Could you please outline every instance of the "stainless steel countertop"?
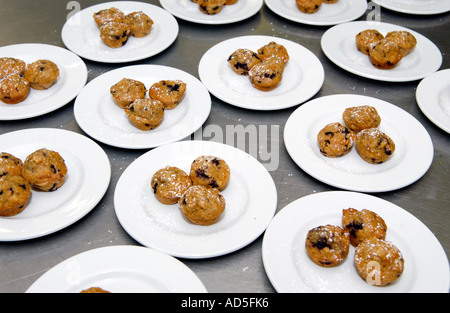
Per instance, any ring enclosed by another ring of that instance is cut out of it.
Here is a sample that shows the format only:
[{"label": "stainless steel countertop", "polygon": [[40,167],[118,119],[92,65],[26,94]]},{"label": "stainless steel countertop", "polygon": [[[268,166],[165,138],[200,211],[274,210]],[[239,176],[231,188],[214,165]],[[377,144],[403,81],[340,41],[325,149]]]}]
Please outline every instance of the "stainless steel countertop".
[{"label": "stainless steel countertop", "polygon": [[[323,87],[314,98],[336,94],[359,94],[378,98],[395,104],[411,114],[422,123],[431,136],[434,146],[434,159],[430,169],[418,182],[397,191],[375,194],[379,198],[387,200],[405,209],[423,222],[439,240],[448,256],[450,252],[450,198],[449,194],[450,162],[450,136],[427,119],[416,104],[415,93],[419,81],[403,83],[387,83],[361,78],[342,70],[327,59],[320,47],[321,36],[330,27],[317,27],[298,24],[279,17],[264,5],[258,14],[244,21],[228,25],[208,26],[178,20],[180,28],[179,36],[175,43],[165,51],[151,58],[129,64],[108,65],[85,60],[88,68],[89,81],[108,71],[127,65],[140,64],[157,64],[178,68],[198,77],[198,66],[200,59],[209,48],[226,39],[246,35],[266,35],[285,38],[303,45],[314,53],[324,65],[326,75]],[[85,251],[105,246],[120,245],[139,245],[121,227],[114,212],[113,195],[118,180],[125,169],[147,150],[126,150],[100,144],[109,157],[112,168],[111,183],[102,201],[84,218],[70,227],[45,237],[23,242],[0,243],[0,293],[24,293],[30,285],[49,269],[66,259]],[[205,125],[218,125],[224,129],[226,125],[279,125],[280,134],[271,138],[272,144],[279,147],[280,157],[278,168],[270,173],[278,187],[278,211],[298,198],[314,193],[336,189],[314,179],[299,168],[290,157],[284,147],[283,134],[285,122],[296,107],[279,111],[261,112],[237,108],[212,97],[213,106],[211,114]],[[66,7],[69,1],[41,0],[37,1],[19,0],[0,0],[0,46],[27,43],[43,43],[64,47],[61,37],[61,30],[70,11]],[[202,260],[180,260],[196,273],[210,292],[275,292],[265,272],[261,256],[262,236],[250,245],[234,253],[217,258]],[[414,16],[381,9],[381,21],[401,25],[421,33],[435,43],[444,55],[442,69],[450,67],[450,13],[432,16]],[[43,116],[22,121],[0,122],[0,134],[22,129],[45,127],[60,128],[84,134],[73,117],[74,100],[61,109]],[[90,0],[79,0],[82,9],[102,2]],[[160,6],[158,0],[145,1]],[[367,20],[367,13],[358,20]]]}]

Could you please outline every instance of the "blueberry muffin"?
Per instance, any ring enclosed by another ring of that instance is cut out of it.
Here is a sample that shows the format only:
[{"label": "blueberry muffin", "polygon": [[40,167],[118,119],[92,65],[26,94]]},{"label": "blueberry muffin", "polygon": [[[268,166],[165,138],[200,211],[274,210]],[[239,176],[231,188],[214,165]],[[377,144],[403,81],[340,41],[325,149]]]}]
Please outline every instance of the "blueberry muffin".
[{"label": "blueberry muffin", "polygon": [[153,99],[157,100],[163,103],[165,110],[171,110],[175,108],[180,104],[183,99],[187,89],[187,84],[179,80],[163,80],[159,82],[152,85],[149,91],[149,96]]},{"label": "blueberry muffin", "polygon": [[384,39],[384,37],[378,30],[374,29],[369,29],[358,33],[356,36],[356,41],[357,49],[361,52],[366,55],[369,55],[370,49],[371,46],[376,43],[383,39]]},{"label": "blueberry muffin", "polygon": [[145,37],[149,35],[151,31],[152,27],[154,23],[152,19],[147,15],[141,11],[142,12],[135,12],[131,13],[124,17],[123,22],[130,27],[131,35],[132,36],[139,38]]},{"label": "blueberry muffin", "polygon": [[183,194],[193,185],[192,181],[189,175],[182,170],[176,167],[168,166],[168,167],[161,169],[154,174],[151,181],[151,188],[153,189],[156,199],[163,204],[170,205],[177,204]]},{"label": "blueberry muffin", "polygon": [[53,62],[49,60],[39,60],[28,65],[24,73],[24,78],[30,82],[30,86],[34,89],[39,90],[45,90],[50,88],[56,83],[60,73],[58,66]]},{"label": "blueberry muffin", "polygon": [[194,185],[200,185],[206,187],[218,189],[220,191],[225,190],[227,186],[230,179],[231,173],[230,169],[227,163],[222,159],[218,157],[212,156],[200,156],[192,163],[190,171],[190,176]]},{"label": "blueberry muffin", "polygon": [[22,171],[23,163],[20,159],[8,153],[4,152],[0,154],[0,177],[4,176],[5,175],[21,176],[22,175]]},{"label": "blueberry muffin", "polygon": [[259,58],[258,54],[248,49],[238,49],[229,56],[228,61],[233,71],[239,75],[248,76],[250,69],[257,64],[261,62],[260,58]]},{"label": "blueberry muffin", "polygon": [[100,27],[100,36],[104,43],[108,46],[112,48],[118,48],[122,47],[127,43],[131,33],[130,27],[127,24],[119,22],[109,22]]},{"label": "blueberry muffin", "polygon": [[89,288],[80,292],[82,294],[110,294],[111,292],[105,290],[99,287],[93,287]]},{"label": "blueberry muffin", "polygon": [[31,185],[33,187],[42,191],[47,191],[52,192],[62,187],[65,181],[68,170],[64,160],[58,152],[52,151],[44,148],[36,151],[29,155],[24,162],[22,171],[22,175]]},{"label": "blueberry muffin", "polygon": [[179,201],[179,203],[181,210],[188,220],[197,225],[204,226],[214,225],[226,209],[226,203],[225,199],[217,189],[202,187],[204,186],[191,186],[182,196]]},{"label": "blueberry muffin", "polygon": [[110,92],[116,104],[120,107],[124,109],[136,100],[145,98],[146,93],[147,91],[145,86],[142,82],[132,79],[124,78],[119,82],[114,85],[110,88]]},{"label": "blueberry muffin", "polygon": [[252,85],[257,89],[265,92],[270,91],[276,88],[281,82],[285,67],[285,63],[279,58],[275,57],[271,57],[253,66],[249,73],[249,75]]},{"label": "blueberry muffin", "polygon": [[332,123],[325,126],[319,133],[317,137],[319,147],[321,152],[324,156],[332,158],[336,158],[341,157],[349,153],[352,149],[354,145],[355,141],[355,134],[350,131],[344,126],[340,123]]},{"label": "blueberry muffin", "polygon": [[265,60],[272,57],[276,57],[282,60],[285,64],[288,63],[289,59],[290,59],[289,54],[287,50],[284,46],[273,41],[268,44],[262,47],[258,50],[258,56],[260,60]]},{"label": "blueberry muffin", "polygon": [[340,0],[323,0],[323,3],[332,4],[336,3]]},{"label": "blueberry muffin", "polygon": [[297,6],[301,12],[305,13],[310,14],[316,13],[318,11],[322,4],[322,0],[296,0]]},{"label": "blueberry muffin", "polygon": [[399,48],[401,53],[403,57],[407,55],[415,48],[417,44],[417,40],[414,35],[407,31],[392,31],[387,34],[385,38],[387,40],[396,43]]},{"label": "blueberry muffin", "polygon": [[0,79],[1,79],[11,74],[18,74],[21,76],[23,76],[26,67],[26,63],[23,61],[19,59],[7,57],[3,57],[5,58],[0,58]]},{"label": "blueberry muffin", "polygon": [[385,221],[381,217],[375,213],[369,210],[364,209],[360,211],[350,208],[343,210],[342,223],[343,227],[349,232],[350,236],[350,242],[354,247],[358,246],[362,242],[368,239],[373,238],[382,239],[384,240],[386,236],[387,228]]},{"label": "blueberry muffin", "polygon": [[225,5],[232,5],[236,3],[237,3],[238,0],[226,0]]},{"label": "blueberry muffin", "polygon": [[0,177],[0,216],[5,217],[9,217],[17,215],[21,213],[26,207],[31,196],[31,187],[29,183],[21,176],[13,175],[5,175]]},{"label": "blueberry muffin", "polygon": [[355,252],[354,261],[358,273],[368,284],[375,286],[386,286],[394,282],[400,278],[404,270],[404,259],[400,250],[394,244],[379,239],[373,238],[365,241],[358,245]]},{"label": "blueberry muffin", "polygon": [[205,14],[210,15],[214,15],[220,13],[223,8],[225,4],[226,0],[198,0],[198,3],[200,11]]},{"label": "blueberry muffin", "polygon": [[331,225],[327,225],[325,226],[320,226],[310,230],[307,235],[305,246],[307,252],[312,261],[318,265],[324,267],[335,267],[344,261],[348,255],[350,246],[349,235],[345,230],[340,227]]},{"label": "blueberry muffin", "polygon": [[146,99],[139,99],[135,101],[127,107],[126,106],[125,111],[131,123],[137,128],[143,131],[148,131],[153,130],[159,127],[163,121],[165,113],[163,105],[160,101],[152,99],[144,98]]},{"label": "blueberry muffin", "polygon": [[30,83],[26,79],[19,75],[20,74],[14,73],[16,74],[11,74],[7,76],[0,80],[0,101],[1,101],[7,104],[17,104],[26,100],[29,94],[30,90]]},{"label": "blueberry muffin", "polygon": [[372,128],[363,130],[357,134],[356,139],[356,147],[358,152],[362,159],[369,163],[374,164],[380,164],[388,160],[392,155],[395,151],[396,147],[394,141],[388,136],[377,128]]},{"label": "blueberry muffin", "polygon": [[123,12],[120,10],[116,8],[112,7],[112,8],[102,10],[94,14],[94,19],[98,27],[100,28],[105,24],[111,22],[122,22],[125,16]]},{"label": "blueberry muffin", "polygon": [[352,132],[357,133],[364,129],[375,128],[379,126],[381,122],[381,118],[377,111],[375,107],[364,105],[366,106],[360,106],[348,108],[344,111],[343,115],[343,119],[346,127]]},{"label": "blueberry muffin", "polygon": [[387,39],[383,39],[373,44],[369,49],[369,56],[372,63],[376,68],[381,69],[392,69],[396,67],[398,63],[402,60],[403,56],[397,44],[391,41],[385,40]]}]

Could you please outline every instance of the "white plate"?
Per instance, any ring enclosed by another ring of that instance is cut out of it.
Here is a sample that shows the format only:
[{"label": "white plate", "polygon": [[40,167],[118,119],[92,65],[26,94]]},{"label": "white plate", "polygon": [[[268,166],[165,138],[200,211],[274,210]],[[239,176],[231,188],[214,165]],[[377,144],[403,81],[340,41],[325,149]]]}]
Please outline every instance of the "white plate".
[{"label": "white plate", "polygon": [[[323,67],[320,61],[311,51],[296,43],[285,39],[268,36],[245,36],[231,39],[221,42],[207,51],[200,61],[199,70],[200,79],[212,94],[223,101],[238,107],[255,110],[276,110],[283,109],[298,105],[311,98],[319,91],[323,84],[325,75]],[[272,41],[284,45],[290,55],[290,60],[285,69],[282,82],[276,89],[268,92],[260,91],[253,87],[248,76],[241,76],[234,72],[227,61],[230,55],[238,49],[245,48],[257,52],[257,50]]]},{"label": "white plate", "polygon": [[[116,188],[114,201],[116,213],[121,224],[132,237],[143,245],[177,257],[192,259],[200,259],[221,256],[238,250],[248,245],[262,234],[273,217],[277,206],[277,193],[275,185],[269,173],[258,161],[246,153],[233,147],[213,142],[191,141],[184,141],[160,147],[149,152],[138,159],[128,167],[119,180]],[[226,210],[217,223],[211,226],[198,226],[191,223],[186,219],[177,204],[169,206],[161,204],[157,201],[150,185],[152,177],[156,171],[167,166],[175,166],[189,173],[192,162],[198,157],[204,155],[212,155],[224,159],[231,168],[231,178],[228,186],[222,193],[226,200]]]},{"label": "white plate", "polygon": [[[442,63],[442,55],[438,47],[427,38],[416,32],[398,25],[376,22],[357,21],[335,26],[325,32],[322,38],[321,43],[323,51],[328,58],[339,67],[349,72],[363,77],[381,81],[396,82],[403,82],[419,80],[439,69]],[[360,32],[367,29],[376,29],[384,35],[391,31],[408,31],[416,37],[417,41],[417,46],[410,54],[403,58],[397,66],[393,69],[387,70],[377,69],[371,62],[369,56],[365,55],[357,50],[355,36]]]},{"label": "white plate", "polygon": [[416,92],[416,98],[418,105],[424,114],[436,125],[448,133],[450,133],[450,69],[446,69],[437,72],[423,79],[418,86]]},{"label": "white plate", "polygon": [[259,12],[263,4],[263,0],[240,0],[233,5],[226,5],[219,14],[209,15],[203,13],[199,10],[198,5],[190,0],[160,0],[161,6],[176,17],[191,22],[202,24],[217,25],[235,23],[249,18]]},{"label": "white plate", "polygon": [[[119,1],[99,4],[85,9],[72,16],[65,24],[62,30],[62,39],[67,48],[82,57],[90,60],[105,63],[119,63],[130,62],[145,59],[160,53],[172,45],[178,36],[179,28],[177,21],[171,14],[159,7],[147,3],[128,1]],[[104,44],[100,37],[100,32],[93,18],[94,12],[115,7],[127,14],[137,11],[142,11],[148,15],[154,22],[150,35],[143,38],[139,38],[131,37],[125,46],[116,49],[111,48]]]},{"label": "white plate", "polygon": [[[155,65],[141,65],[121,68],[106,73],[91,81],[81,92],[75,102],[74,113],[79,126],[88,134],[97,140],[112,146],[131,149],[139,149],[152,148],[186,138],[200,128],[209,116],[211,109],[211,97],[204,85],[195,77],[183,71],[173,68]],[[181,80],[187,84],[187,90],[184,98],[178,107],[173,110],[166,110],[163,123],[157,129],[147,132],[139,130],[131,124],[123,109],[116,105],[110,93],[111,87],[123,78],[128,78],[140,81],[149,89],[155,83],[161,80]]]},{"label": "white plate", "polygon": [[[416,293],[433,293],[438,292],[447,293],[449,286],[449,269],[447,257],[439,241],[425,225],[411,214],[399,207],[387,201],[368,195],[350,192],[335,191],[315,194],[298,199],[287,206],[277,214],[267,229],[264,237],[262,250],[264,266],[270,280],[277,291],[281,293],[315,292],[328,293],[403,293],[407,292]],[[305,250],[305,240],[309,229],[328,224],[342,226],[342,209],[354,208],[358,210],[367,209],[377,213],[384,219],[388,227],[386,240],[391,242],[399,248],[405,260],[405,268],[401,278],[389,286],[383,287],[370,286],[357,274],[354,264],[355,247],[351,247],[347,259],[337,267],[331,268],[322,268],[311,261]]]},{"label": "white plate", "polygon": [[295,0],[265,0],[266,5],[276,14],[282,17],[298,23],[319,26],[326,26],[339,24],[355,20],[362,16],[367,11],[367,0],[340,0],[339,2],[332,4],[325,4],[324,2],[317,12],[313,14],[304,13],[299,10],[296,4]]},{"label": "white plate", "polygon": [[79,254],[64,261],[52,268],[44,274],[28,289],[26,293],[79,293],[83,290],[93,287],[99,287],[112,293],[206,293],[206,289],[200,280],[189,268],[179,261],[165,254],[144,247],[132,246],[112,246],[92,250]]},{"label": "white plate", "polygon": [[43,91],[31,89],[28,98],[19,104],[11,105],[6,104],[0,101],[0,120],[21,120],[43,115],[58,109],[62,107],[74,99],[84,86],[87,80],[88,74],[87,68],[85,64],[78,56],[67,50],[59,47],[42,44],[20,44],[15,45],[0,47],[0,57],[13,57],[22,60],[28,64],[32,63],[40,59],[47,59],[53,61],[58,67],[60,71],[60,75],[56,84],[49,89]]},{"label": "white plate", "polygon": [[[434,154],[433,144],[427,130],[413,116],[396,106],[384,101],[374,98],[356,95],[334,95],[316,99],[303,105],[292,114],[286,124],[284,136],[286,147],[290,155],[297,165],[310,175],[324,183],[343,189],[364,192],[384,192],[399,189],[411,184],[420,179],[428,170],[431,165]],[[342,117],[343,112],[347,108],[362,105],[369,105],[376,108],[381,118],[380,130],[386,133],[396,143],[396,150],[389,160],[382,164],[375,165],[365,162],[358,154],[355,147],[350,153],[341,158],[327,158],[321,154],[317,142],[317,136],[320,130],[329,123],[338,122],[344,124]]]},{"label": "white plate", "polygon": [[71,225],[85,216],[98,204],[105,194],[110,182],[111,174],[111,168],[109,160],[106,154],[96,143],[82,135],[67,130],[42,128],[23,130],[0,135],[0,150],[14,155],[24,161],[28,155],[39,149],[44,148],[59,152],[64,159],[68,168],[68,172],[65,184],[55,192],[40,192],[33,189],[29,203],[25,210],[17,216],[5,218],[0,218],[0,241],[17,241],[38,238],[53,233]]},{"label": "white plate", "polygon": [[371,0],[375,3],[381,6],[391,10],[403,13],[419,15],[426,15],[439,14],[444,13],[450,11],[450,2],[447,0]]}]

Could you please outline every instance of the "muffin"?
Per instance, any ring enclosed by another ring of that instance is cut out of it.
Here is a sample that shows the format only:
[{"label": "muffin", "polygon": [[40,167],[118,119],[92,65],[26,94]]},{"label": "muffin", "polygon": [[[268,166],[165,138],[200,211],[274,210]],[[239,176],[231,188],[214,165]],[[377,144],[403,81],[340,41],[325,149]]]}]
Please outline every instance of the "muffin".
[{"label": "muffin", "polygon": [[340,0],[323,0],[323,3],[332,4],[336,3]]},{"label": "muffin", "polygon": [[183,99],[187,89],[187,85],[183,82],[179,80],[163,80],[159,82],[152,85],[149,91],[149,96],[153,99],[157,100],[163,103],[165,110],[171,110],[176,108],[180,104]]},{"label": "muffin", "polygon": [[147,91],[145,86],[142,82],[132,79],[124,78],[119,82],[114,85],[110,88],[110,92],[116,104],[120,107],[124,109],[125,108],[135,101],[139,99],[143,99],[145,96]]},{"label": "muffin", "polygon": [[159,127],[163,121],[165,113],[163,105],[160,101],[146,98],[144,99],[139,99],[135,101],[126,108],[125,107],[125,111],[131,123],[137,128],[143,131],[148,131],[153,130]]},{"label": "muffin", "polygon": [[404,270],[404,259],[400,250],[394,244],[379,239],[373,238],[365,241],[358,245],[355,252],[354,261],[357,271],[361,278],[371,285],[380,287],[389,285],[400,278]]},{"label": "muffin", "polygon": [[68,170],[64,160],[58,152],[52,151],[44,148],[36,151],[29,155],[24,162],[22,171],[22,175],[31,185],[33,187],[42,191],[47,191],[52,192],[62,187],[65,181]]},{"label": "muffin", "polygon": [[9,217],[17,215],[21,213],[26,207],[31,196],[31,187],[29,183],[21,176],[13,175],[4,175],[0,177],[0,216],[5,217]]},{"label": "muffin", "polygon": [[261,91],[267,92],[272,90],[278,87],[281,82],[285,67],[285,64],[283,60],[277,57],[271,57],[253,66],[249,73],[249,77],[253,86],[257,89]]},{"label": "muffin", "polygon": [[200,156],[192,163],[189,175],[191,178],[194,185],[198,185],[206,187],[218,189],[219,191],[223,191],[227,186],[230,179],[231,174],[230,169],[227,163],[222,159],[218,157],[212,156]]},{"label": "muffin", "polygon": [[89,288],[80,292],[82,294],[110,294],[110,292],[103,289],[99,287],[93,287]]},{"label": "muffin", "polygon": [[370,46],[369,51],[369,55],[371,62],[376,68],[381,69],[392,69],[396,67],[398,63],[402,60],[403,56],[397,44],[391,41],[385,40],[387,39],[383,39]]},{"label": "muffin", "polygon": [[384,37],[378,30],[374,29],[369,29],[358,33],[356,36],[356,41],[357,49],[361,52],[366,55],[369,55],[370,49],[371,46],[376,43],[383,39],[384,39]]},{"label": "muffin", "polygon": [[181,210],[188,220],[197,225],[204,226],[209,226],[215,224],[225,210],[226,206],[226,202],[224,198],[217,189],[202,187],[204,186],[191,186],[182,196],[179,201],[179,203]]},{"label": "muffin", "polygon": [[374,164],[379,164],[383,163],[389,159],[395,151],[396,147],[394,141],[388,136],[377,128],[372,128],[363,130],[357,134],[356,139],[356,146],[358,153],[362,159],[369,163]]},{"label": "muffin", "polygon": [[364,209],[360,211],[351,208],[343,210],[342,223],[343,227],[349,232],[350,236],[350,242],[354,247],[358,246],[362,242],[368,239],[375,238],[384,240],[386,237],[387,227],[385,222],[380,216],[373,212],[369,210]]},{"label": "muffin", "polygon": [[407,31],[392,31],[387,34],[385,38],[387,40],[395,43],[399,47],[400,53],[401,53],[403,57],[407,55],[415,48],[417,44],[417,40],[414,35]]},{"label": "muffin", "polygon": [[307,235],[305,246],[307,252],[312,261],[318,265],[324,267],[334,267],[342,263],[346,258],[348,256],[350,243],[349,239],[349,235],[345,230],[340,227],[331,225],[327,225],[325,226],[320,226],[310,230]]},{"label": "muffin", "polygon": [[299,10],[304,13],[311,14],[316,13],[320,8],[322,4],[322,0],[296,0],[296,3]]},{"label": "muffin", "polygon": [[258,54],[248,49],[238,49],[230,55],[227,61],[230,65],[233,71],[239,75],[248,76],[251,68],[262,61],[259,58]]},{"label": "muffin", "polygon": [[168,166],[168,167],[161,169],[154,174],[151,181],[151,186],[154,192],[156,199],[163,204],[170,205],[178,203],[181,197],[193,184],[191,179],[189,175],[182,170],[176,167]]},{"label": "muffin", "polygon": [[352,132],[357,133],[364,129],[373,128],[378,127],[381,123],[381,118],[377,111],[375,107],[364,105],[366,106],[361,106],[353,107],[345,109],[343,115],[343,119],[346,127]]},{"label": "muffin", "polygon": [[129,26],[130,27],[131,35],[132,36],[139,38],[145,37],[149,35],[151,31],[152,27],[154,23],[152,19],[149,16],[142,12],[133,12],[124,17],[123,22]]},{"label": "muffin", "polygon": [[210,15],[214,15],[220,13],[224,6],[226,2],[226,0],[198,0],[198,3],[200,11],[205,14]]},{"label": "muffin", "polygon": [[348,130],[346,127],[339,123],[332,123],[325,126],[319,133],[317,137],[318,143],[319,148],[322,155],[332,158],[336,158],[341,157],[349,153],[352,149],[354,145],[355,141],[355,134]]},{"label": "muffin", "polygon": [[289,54],[287,50],[284,46],[273,41],[268,44],[262,47],[258,50],[258,56],[261,61],[265,60],[272,57],[276,57],[282,60],[285,64],[288,63],[289,59],[290,59]]},{"label": "muffin", "polygon": [[4,152],[0,154],[0,177],[4,176],[5,175],[20,176],[22,175],[22,171],[23,163],[20,159],[8,153]]},{"label": "muffin", "polygon": [[94,14],[94,19],[96,23],[99,28],[103,26],[105,24],[111,22],[122,22],[125,16],[123,12],[120,10],[116,8],[112,7],[112,8],[102,10]]},{"label": "muffin", "polygon": [[30,90],[30,83],[26,79],[19,75],[20,74],[14,73],[16,74],[11,74],[7,76],[0,80],[0,101],[1,101],[7,104],[17,104],[26,100],[29,94]]},{"label": "muffin", "polygon": [[21,76],[23,76],[26,67],[26,63],[23,61],[19,59],[8,57],[2,57],[4,58],[0,58],[0,79],[1,79],[11,74],[18,74]]},{"label": "muffin", "polygon": [[56,83],[60,73],[58,66],[50,60],[39,60],[32,63],[27,66],[24,74],[24,78],[30,82],[30,86],[34,89],[39,90],[45,90],[50,88]]},{"label": "muffin", "polygon": [[104,43],[108,46],[112,48],[119,48],[123,46],[127,43],[131,33],[130,27],[127,24],[119,22],[109,22],[100,27],[100,36]]}]

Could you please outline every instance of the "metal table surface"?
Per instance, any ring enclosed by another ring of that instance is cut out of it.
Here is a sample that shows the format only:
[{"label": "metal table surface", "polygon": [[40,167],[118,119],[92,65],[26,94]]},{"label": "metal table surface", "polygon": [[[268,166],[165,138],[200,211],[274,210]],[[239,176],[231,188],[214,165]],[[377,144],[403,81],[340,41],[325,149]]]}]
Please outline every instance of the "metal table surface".
[{"label": "metal table surface", "polygon": [[[289,21],[274,14],[265,4],[258,14],[239,23],[217,26],[207,26],[188,22],[178,19],[180,30],[178,38],[168,49],[153,57],[129,64],[103,64],[85,60],[88,68],[88,82],[106,72],[126,65],[141,64],[157,64],[178,68],[198,77],[198,64],[204,53],[212,46],[226,39],[246,35],[266,35],[285,38],[298,43],[312,51],[322,62],[326,75],[324,85],[314,98],[337,94],[356,94],[374,97],[393,103],[408,112],[421,122],[431,136],[434,146],[434,159],[430,169],[419,181],[402,189],[375,195],[405,209],[423,222],[439,240],[448,256],[450,252],[450,197],[448,180],[450,176],[450,135],[436,126],[422,113],[415,100],[415,92],[419,81],[400,83],[387,83],[362,78],[342,70],[328,60],[321,49],[320,42],[322,36],[329,27],[309,26]],[[66,259],[85,251],[105,246],[120,245],[139,245],[123,229],[116,218],[113,202],[114,191],[119,178],[127,167],[147,150],[129,150],[116,148],[100,143],[110,159],[112,170],[111,183],[102,201],[85,217],[70,227],[45,237],[22,242],[0,243],[0,293],[24,293],[30,285],[49,269]],[[228,125],[279,125],[279,132],[272,133],[267,143],[260,143],[279,150],[279,162],[275,169],[269,168],[278,192],[278,211],[298,198],[315,193],[337,189],[324,184],[305,173],[294,163],[285,149],[283,137],[284,124],[297,107],[276,111],[262,112],[237,108],[212,97],[212,112],[205,125],[218,125],[223,129]],[[61,30],[71,10],[68,1],[42,0],[37,1],[21,0],[0,0],[0,46],[27,43],[43,43],[64,47],[61,37]],[[216,258],[201,260],[180,260],[196,273],[210,292],[267,293],[275,292],[264,270],[262,259],[262,236],[248,246],[236,252]],[[381,21],[401,25],[421,33],[435,43],[444,55],[442,69],[450,67],[450,13],[430,16],[414,16],[381,9]],[[74,117],[74,100],[57,111],[33,119],[5,122],[0,122],[0,134],[23,129],[46,127],[65,129],[83,134]],[[102,2],[91,0],[77,0],[82,9]],[[369,10],[358,20],[368,20]],[[159,0],[149,0],[148,3],[160,6]],[[246,142],[244,138],[238,138],[238,143]],[[246,150],[253,143],[247,143]]]}]

